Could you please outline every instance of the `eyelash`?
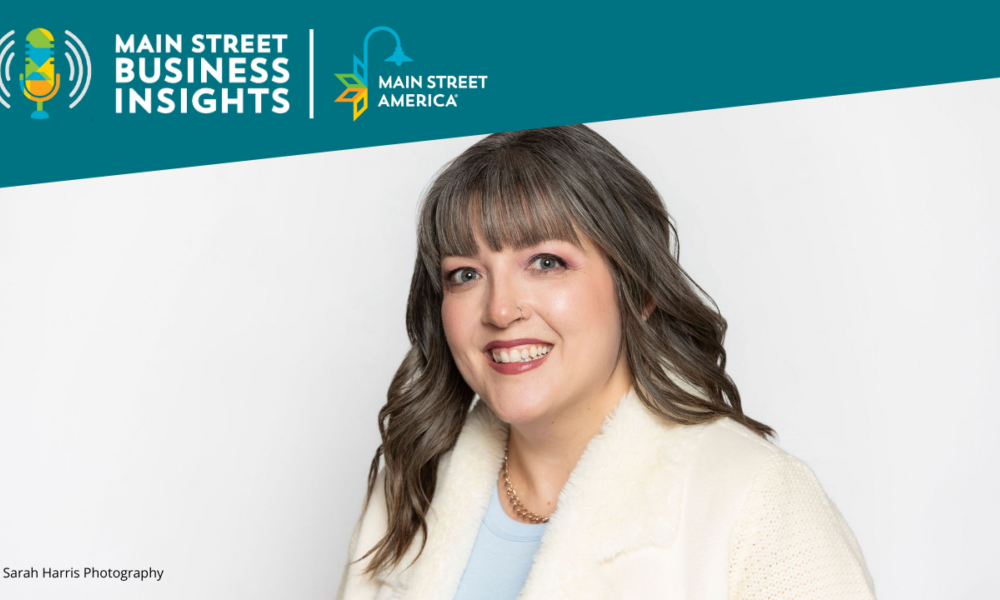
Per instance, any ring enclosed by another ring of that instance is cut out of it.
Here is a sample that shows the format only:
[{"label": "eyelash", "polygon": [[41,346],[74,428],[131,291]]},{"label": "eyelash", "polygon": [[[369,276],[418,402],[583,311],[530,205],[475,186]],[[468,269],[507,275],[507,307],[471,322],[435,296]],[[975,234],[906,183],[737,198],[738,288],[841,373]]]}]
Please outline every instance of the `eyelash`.
[{"label": "eyelash", "polygon": [[[453,286],[462,286],[470,281],[457,282],[454,280],[455,275],[464,271],[470,271],[475,272],[477,276],[481,275],[474,269],[470,267],[463,267],[450,271],[446,276],[446,284]],[[540,260],[546,259],[550,259],[556,262],[558,267],[566,267],[566,262],[557,256],[543,253],[533,256],[529,262],[529,266]],[[556,267],[548,269],[536,269],[539,271],[554,271]]]}]

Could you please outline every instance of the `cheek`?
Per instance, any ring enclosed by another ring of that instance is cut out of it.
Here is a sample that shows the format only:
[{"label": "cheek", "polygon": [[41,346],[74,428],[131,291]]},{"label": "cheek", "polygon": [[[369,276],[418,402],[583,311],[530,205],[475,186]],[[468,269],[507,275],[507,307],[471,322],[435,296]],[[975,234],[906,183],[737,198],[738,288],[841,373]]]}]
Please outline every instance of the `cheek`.
[{"label": "cheek", "polygon": [[461,355],[467,350],[471,340],[475,321],[472,317],[473,310],[467,302],[462,302],[462,298],[457,298],[453,296],[446,296],[443,300],[441,309],[442,323],[446,338],[453,355],[459,360]]},{"label": "cheek", "polygon": [[614,360],[617,354],[621,333],[619,311],[613,282],[608,274],[605,276],[582,279],[577,285],[550,296],[547,301],[548,311],[554,326],[567,341],[572,341],[573,352],[585,354],[588,358],[585,362],[592,367],[595,360],[603,362]]},{"label": "cheek", "polygon": [[458,315],[458,306],[446,296],[442,302],[441,310],[442,324],[448,344],[451,345],[453,340],[458,338],[459,330],[461,324],[461,320]]}]

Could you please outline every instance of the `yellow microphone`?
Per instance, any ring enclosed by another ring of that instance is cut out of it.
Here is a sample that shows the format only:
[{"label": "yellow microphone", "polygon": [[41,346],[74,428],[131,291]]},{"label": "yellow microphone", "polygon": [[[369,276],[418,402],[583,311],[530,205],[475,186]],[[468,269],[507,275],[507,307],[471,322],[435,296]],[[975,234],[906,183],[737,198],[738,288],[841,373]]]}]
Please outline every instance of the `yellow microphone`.
[{"label": "yellow microphone", "polygon": [[22,91],[27,98],[37,103],[37,109],[30,117],[34,119],[46,119],[50,116],[43,109],[43,103],[53,98],[58,91],[60,83],[59,75],[55,73],[54,56],[54,38],[50,32],[45,29],[39,28],[31,31],[26,38],[25,72],[20,75],[20,83]]}]

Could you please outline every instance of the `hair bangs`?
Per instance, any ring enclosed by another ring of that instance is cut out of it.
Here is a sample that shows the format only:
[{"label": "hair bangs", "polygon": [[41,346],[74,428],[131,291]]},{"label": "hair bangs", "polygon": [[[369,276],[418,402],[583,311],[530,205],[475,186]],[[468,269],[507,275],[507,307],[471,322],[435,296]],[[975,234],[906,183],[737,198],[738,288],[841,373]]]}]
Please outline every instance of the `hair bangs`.
[{"label": "hair bangs", "polygon": [[476,237],[481,237],[488,248],[495,252],[528,247],[554,239],[580,244],[577,225],[573,216],[573,204],[569,192],[559,186],[557,174],[544,171],[535,159],[497,152],[480,157],[483,162],[472,177],[461,179],[441,191],[435,216],[438,247],[441,256],[476,256],[479,251]]}]

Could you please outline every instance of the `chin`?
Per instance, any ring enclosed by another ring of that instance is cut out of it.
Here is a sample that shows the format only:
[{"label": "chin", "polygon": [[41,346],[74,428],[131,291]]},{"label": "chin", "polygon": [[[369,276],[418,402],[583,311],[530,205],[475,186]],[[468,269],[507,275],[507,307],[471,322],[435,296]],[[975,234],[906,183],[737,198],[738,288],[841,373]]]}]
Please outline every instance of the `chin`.
[{"label": "chin", "polygon": [[538,389],[531,386],[511,386],[516,389],[496,390],[488,395],[489,401],[488,403],[501,420],[508,423],[515,424],[529,423],[545,416],[549,411],[553,404],[551,391],[547,389]]}]

